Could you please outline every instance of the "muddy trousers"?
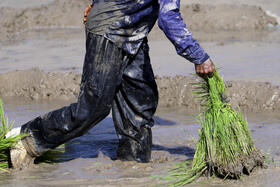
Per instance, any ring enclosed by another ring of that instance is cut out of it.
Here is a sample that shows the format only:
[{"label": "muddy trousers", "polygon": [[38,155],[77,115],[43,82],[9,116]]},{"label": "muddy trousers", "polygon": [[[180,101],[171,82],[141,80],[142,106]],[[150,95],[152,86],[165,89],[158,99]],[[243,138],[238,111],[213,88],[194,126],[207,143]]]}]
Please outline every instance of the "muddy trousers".
[{"label": "muddy trousers", "polygon": [[22,126],[21,132],[29,134],[22,141],[29,154],[36,157],[41,155],[47,151],[85,133],[108,115],[112,108],[113,119],[115,127],[119,140],[119,146],[117,152],[117,158],[124,160],[135,160],[139,162],[149,162],[151,154],[152,138],[151,128],[153,125],[153,118],[158,102],[158,95],[157,86],[154,79],[154,75],[150,64],[149,49],[146,39],[136,56],[131,57],[122,50],[104,37],[87,32],[86,35],[86,52],[80,90],[77,103],[70,104],[70,105],[38,117]]}]

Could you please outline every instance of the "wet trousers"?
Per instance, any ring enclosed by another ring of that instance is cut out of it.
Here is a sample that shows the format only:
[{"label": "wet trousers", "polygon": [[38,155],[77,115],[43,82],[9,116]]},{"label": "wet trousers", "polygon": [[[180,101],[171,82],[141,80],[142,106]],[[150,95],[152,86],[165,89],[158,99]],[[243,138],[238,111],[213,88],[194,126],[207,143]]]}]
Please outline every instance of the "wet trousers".
[{"label": "wet trousers", "polygon": [[36,157],[41,155],[47,151],[85,133],[108,115],[111,110],[115,127],[119,140],[119,146],[117,152],[117,158],[124,160],[135,160],[139,162],[149,162],[151,154],[152,140],[152,135],[151,128],[153,125],[153,118],[158,102],[158,94],[157,87],[152,69],[150,64],[149,49],[146,39],[136,55],[132,57],[128,55],[121,49],[104,37],[87,32],[86,35],[86,53],[84,63],[80,90],[77,103],[70,104],[70,105],[38,117],[22,126],[21,132],[29,134],[22,141],[26,149],[30,155]]}]

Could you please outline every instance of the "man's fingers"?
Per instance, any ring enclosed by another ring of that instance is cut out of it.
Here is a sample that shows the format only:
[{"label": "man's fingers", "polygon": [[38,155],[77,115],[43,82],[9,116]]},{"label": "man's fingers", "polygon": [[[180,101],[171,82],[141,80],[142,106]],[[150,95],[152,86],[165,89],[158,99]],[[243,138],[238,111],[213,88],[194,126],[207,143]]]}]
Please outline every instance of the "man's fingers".
[{"label": "man's fingers", "polygon": [[213,63],[209,69],[208,77],[211,77],[209,78],[213,77],[214,74],[216,70],[215,71],[215,67]]},{"label": "man's fingers", "polygon": [[84,14],[83,21],[85,25],[86,23],[86,21],[89,13],[93,6],[93,3],[92,3],[87,7],[86,8],[84,12]]},{"label": "man's fingers", "polygon": [[205,78],[209,77],[209,78],[213,77],[213,76],[215,72],[215,67],[212,61],[210,60],[212,59],[209,59],[207,60],[203,63],[199,65],[196,65],[195,68],[196,72],[200,77]]}]

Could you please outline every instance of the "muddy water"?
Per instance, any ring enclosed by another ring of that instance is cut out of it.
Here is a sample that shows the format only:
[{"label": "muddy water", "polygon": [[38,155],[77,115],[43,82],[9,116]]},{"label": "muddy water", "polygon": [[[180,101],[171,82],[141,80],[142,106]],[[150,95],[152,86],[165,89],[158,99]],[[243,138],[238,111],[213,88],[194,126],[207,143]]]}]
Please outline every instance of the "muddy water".
[{"label": "muddy water", "polygon": [[[133,162],[123,162],[115,160],[118,141],[115,132],[111,116],[109,116],[83,136],[75,139],[71,141],[62,148],[66,151],[59,160],[59,164],[37,164],[32,168],[22,171],[14,171],[0,175],[0,185],[7,186],[21,186],[64,185],[75,186],[79,185],[86,186],[130,186],[163,185],[164,181],[160,179],[151,179],[146,177],[153,175],[166,175],[168,171],[167,167],[172,163],[179,163],[193,156],[195,149],[194,142],[190,135],[197,139],[198,135],[197,129],[201,127],[195,120],[194,115],[198,112],[180,108],[165,108],[159,107],[155,117],[155,125],[153,128],[153,144],[152,159],[151,163],[145,164],[141,164]],[[280,179],[280,148],[279,144],[280,140],[279,136],[280,130],[280,116],[276,113],[245,113],[247,117],[255,144],[263,153],[270,155],[268,165],[268,169],[258,170],[250,176],[246,176],[241,180],[237,181],[213,179],[207,182],[205,178],[201,178],[190,186],[278,186]],[[66,102],[51,101],[33,101],[20,98],[4,98],[5,108],[6,113],[10,120],[15,120],[15,126],[19,126],[29,120],[48,111],[58,108],[67,104]]]},{"label": "muddy water", "polygon": [[[270,82],[276,85],[280,85],[280,55],[279,51],[280,47],[280,31],[274,29],[270,31],[261,31],[248,33],[248,31],[232,32],[219,32],[219,34],[199,32],[195,33],[202,46],[209,54],[218,67],[222,67],[221,74],[225,76],[225,80],[248,80],[266,82]],[[44,71],[53,72],[65,72],[72,71],[80,74],[82,71],[83,60],[85,51],[85,41],[83,29],[75,28],[77,29],[47,29],[35,30],[17,35],[11,40],[0,48],[0,73],[4,73],[9,71],[29,69],[34,67],[38,67]],[[151,59],[155,74],[161,76],[189,75],[194,72],[194,66],[183,58],[177,55],[173,46],[162,34],[156,37],[151,37],[149,42]]]}]

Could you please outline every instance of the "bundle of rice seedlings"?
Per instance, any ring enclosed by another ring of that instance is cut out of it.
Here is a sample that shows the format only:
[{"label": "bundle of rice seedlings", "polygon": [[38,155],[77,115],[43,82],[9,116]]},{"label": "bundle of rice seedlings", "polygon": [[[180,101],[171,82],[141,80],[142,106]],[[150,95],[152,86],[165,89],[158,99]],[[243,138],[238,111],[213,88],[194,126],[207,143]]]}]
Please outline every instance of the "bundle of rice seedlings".
[{"label": "bundle of rice seedlings", "polygon": [[13,124],[9,124],[7,118],[5,118],[2,100],[0,99],[0,139],[0,170],[4,171],[8,171],[5,169],[7,169],[9,165],[8,162],[8,149],[11,147],[15,146],[15,145],[23,136],[24,135],[20,135],[14,136],[6,137],[6,135],[11,128]]},{"label": "bundle of rice seedlings", "polygon": [[202,104],[205,108],[204,112],[197,116],[197,120],[201,123],[202,127],[199,131],[199,139],[194,157],[191,166],[186,162],[179,164],[167,178],[176,181],[171,184],[173,185],[184,185],[191,182],[201,175],[206,174],[209,176],[217,176],[223,178],[239,179],[244,174],[250,174],[256,166],[264,167],[264,158],[255,147],[249,130],[247,121],[244,118],[240,110],[235,111],[227,101],[226,90],[222,80],[217,70],[212,78],[201,79],[201,82],[195,84],[195,90],[194,94],[197,95],[197,98],[202,100]]}]

